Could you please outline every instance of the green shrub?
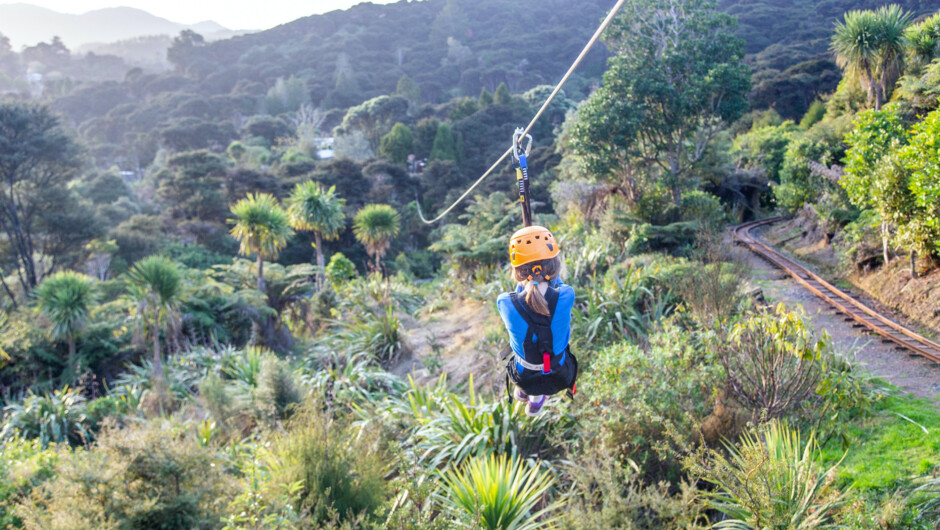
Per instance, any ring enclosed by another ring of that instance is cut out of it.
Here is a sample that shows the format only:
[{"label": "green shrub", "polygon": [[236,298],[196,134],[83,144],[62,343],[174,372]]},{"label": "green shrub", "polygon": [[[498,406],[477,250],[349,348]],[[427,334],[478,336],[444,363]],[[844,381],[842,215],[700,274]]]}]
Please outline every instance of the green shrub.
[{"label": "green shrub", "polygon": [[28,529],[59,529],[82,528],[120,529],[127,528],[176,529],[181,528],[202,529],[217,528],[227,499],[231,493],[231,480],[223,474],[221,463],[205,448],[201,447],[185,428],[171,423],[158,421],[120,429],[105,429],[92,450],[79,450],[62,456],[55,467],[55,477],[45,482],[16,504],[15,513]]},{"label": "green shrub", "polygon": [[0,435],[0,439],[8,440],[18,435],[28,439],[38,439],[44,448],[53,443],[68,443],[74,445],[86,444],[91,439],[90,423],[87,416],[85,399],[79,390],[65,387],[46,395],[36,395],[31,393],[20,403],[13,403],[4,407],[4,424]]},{"label": "green shrub", "polygon": [[837,464],[824,471],[819,468],[819,448],[812,434],[804,441],[799,432],[777,422],[771,422],[743,435],[738,445],[727,444],[728,456],[717,450],[704,450],[687,459],[687,465],[694,476],[715,485],[716,489],[708,494],[708,505],[728,516],[715,528],[820,528],[833,527],[835,513],[846,501],[846,494],[833,486]]},{"label": "green shrub", "polygon": [[663,322],[663,331],[649,336],[649,346],[645,349],[626,342],[600,349],[590,359],[590,364],[579,380],[579,402],[582,436],[576,439],[576,451],[595,451],[601,445],[621,461],[633,459],[643,472],[644,480],[663,480],[678,481],[680,472],[676,452],[663,446],[674,438],[683,444],[689,444],[701,438],[699,427],[712,410],[715,394],[723,385],[723,372],[705,343],[705,339],[680,328],[671,320]]},{"label": "green shrub", "polygon": [[681,213],[675,204],[670,190],[666,187],[661,185],[654,185],[644,189],[642,194],[635,206],[632,213],[642,221],[654,225],[665,225],[678,221]]},{"label": "green shrub", "polygon": [[386,499],[386,487],[385,476],[388,458],[370,432],[358,429],[324,414],[320,403],[310,402],[293,419],[289,431],[275,439],[274,451],[281,463],[279,469],[274,471],[276,479],[283,485],[301,483],[303,487],[296,511],[307,511],[313,524],[354,521],[363,524],[373,518]]},{"label": "green shrub", "polygon": [[3,442],[0,446],[0,524],[3,528],[22,527],[22,520],[14,515],[12,508],[14,500],[28,495],[36,487],[55,476],[55,467],[60,457],[61,449],[52,443],[45,449],[37,438],[29,440],[16,436]]},{"label": "green shrub", "polygon": [[427,473],[448,465],[458,465],[470,457],[484,457],[491,454],[516,456],[524,458],[547,458],[559,450],[550,441],[552,435],[563,436],[572,429],[571,419],[563,416],[560,420],[553,420],[550,414],[544,414],[532,420],[525,416],[523,406],[500,399],[488,402],[478,398],[473,390],[472,377],[469,386],[469,398],[447,391],[446,377],[442,376],[435,387],[422,387],[412,381],[411,387],[396,403],[392,410],[392,416],[414,418],[415,423],[410,433],[407,444]]},{"label": "green shrub", "polygon": [[781,302],[774,311],[760,311],[733,325],[727,336],[714,342],[718,357],[727,374],[727,388],[731,395],[741,404],[749,409],[754,417],[778,417],[796,410],[808,399],[814,395],[821,376],[820,359],[830,356],[828,333],[817,334],[806,322],[802,308],[790,312]]},{"label": "green shrub", "polygon": [[465,462],[460,468],[449,470],[441,475],[444,488],[442,503],[459,525],[468,528],[482,528],[488,530],[535,530],[552,526],[557,515],[552,513],[561,509],[564,504],[557,502],[545,505],[541,502],[544,495],[554,484],[553,477],[547,472],[520,459],[509,458],[505,455],[490,455],[486,457],[474,457]]},{"label": "green shrub", "polygon": [[826,113],[826,107],[824,103],[817,98],[809,107],[803,116],[799,124],[800,128],[804,129],[808,129],[823,119]]},{"label": "green shrub", "polygon": [[253,389],[257,387],[262,367],[264,360],[274,355],[271,351],[266,348],[253,346],[245,348],[235,355],[223,357],[221,371],[227,376],[243,387]]},{"label": "green shrub", "polygon": [[686,222],[678,222],[662,226],[656,226],[644,223],[635,226],[630,237],[625,245],[625,250],[630,256],[652,252],[664,252],[679,255],[685,255],[691,252],[696,240],[696,236],[700,229],[699,222],[690,221]]},{"label": "green shrub", "polygon": [[567,456],[569,464],[564,467],[567,477],[572,483],[572,487],[566,496],[569,504],[559,525],[567,530],[604,530],[618,528],[652,530],[665,529],[706,529],[705,508],[696,500],[699,493],[686,479],[676,485],[664,481],[649,483],[643,480],[639,467],[629,459],[625,465],[604,446],[591,446]]},{"label": "green shrub", "polygon": [[836,247],[843,267],[855,269],[883,261],[882,252],[880,226],[880,217],[875,210],[863,210],[855,221],[847,223],[836,241]]},{"label": "green shrub", "polygon": [[219,432],[223,437],[227,437],[237,428],[236,421],[237,417],[243,412],[241,404],[236,400],[225,381],[218,374],[212,373],[199,383],[199,394],[200,402],[216,425]]},{"label": "green shrub", "polygon": [[108,395],[88,402],[86,408],[86,414],[89,426],[91,430],[96,432],[106,421],[112,421],[119,424],[125,416],[134,412],[128,401],[121,396],[117,395]]},{"label": "green shrub", "polygon": [[703,191],[697,190],[693,190],[683,195],[682,200],[681,213],[683,221],[693,221],[698,222],[700,226],[719,228],[727,221],[727,215],[719,199],[713,195]]},{"label": "green shrub", "polygon": [[272,470],[279,466],[279,462],[264,446],[251,444],[240,454],[235,465],[242,476],[241,493],[234,498],[228,506],[223,530],[284,530],[302,527],[302,513],[298,513],[295,508],[298,503],[303,487],[301,482],[283,485],[274,480]]},{"label": "green shrub", "polygon": [[737,311],[741,304],[741,289],[746,272],[741,264],[727,254],[727,249],[723,243],[724,233],[703,230],[698,237],[697,247],[693,253],[692,259],[674,258],[666,260],[661,259],[656,261],[657,275],[662,285],[668,287],[698,324],[707,328],[711,328],[730,319]]},{"label": "green shrub", "polygon": [[362,352],[370,354],[378,363],[387,368],[396,362],[404,347],[401,335],[401,323],[392,305],[387,305],[381,314],[375,314],[370,311],[363,311],[350,317],[341,333],[347,348],[352,352]]},{"label": "green shrub", "polygon": [[[366,403],[376,403],[389,395],[396,396],[404,392],[406,387],[402,380],[377,366],[370,354],[360,352],[351,354],[339,347],[335,347],[327,340],[322,340],[315,349],[307,353],[303,358],[302,379],[305,388],[309,389],[311,395],[331,395],[333,406],[342,409],[351,409]],[[333,336],[332,340],[339,341]]]},{"label": "green shrub", "polygon": [[602,282],[588,284],[583,291],[582,298],[577,301],[573,315],[573,332],[572,341],[578,350],[589,348],[591,344],[613,344],[625,339],[642,340],[664,318],[670,314],[675,307],[675,299],[652,272],[652,267],[638,267],[631,264],[626,267],[615,267],[608,271]]},{"label": "green shrub", "polygon": [[341,253],[336,253],[331,258],[325,269],[325,273],[332,286],[338,289],[348,281],[359,275],[354,264]]},{"label": "green shrub", "polygon": [[297,386],[294,376],[289,365],[284,361],[270,357],[263,360],[258,380],[257,397],[258,403],[262,410],[263,414],[276,419],[286,419],[290,414],[294,405],[301,402],[303,397]]},{"label": "green shrub", "polygon": [[798,130],[791,120],[782,123],[762,125],[756,122],[749,132],[738,135],[734,140],[731,155],[737,168],[753,171],[772,182],[780,182],[779,174],[784,161],[786,150]]},{"label": "green shrub", "polygon": [[786,150],[780,173],[780,185],[773,187],[778,204],[791,211],[795,211],[807,203],[814,203],[827,192],[835,191],[836,186],[825,177],[814,171],[811,167],[813,163],[819,163],[827,166],[840,160],[844,154],[843,135],[833,127],[820,123],[802,135],[794,135]]},{"label": "green shrub", "polygon": [[504,193],[496,192],[486,196],[480,195],[474,196],[474,202],[469,205],[465,214],[459,216],[460,222],[447,224],[439,229],[436,239],[429,250],[441,253],[463,274],[468,274],[481,267],[492,266],[505,261],[507,250],[507,239],[515,228],[518,205]]}]

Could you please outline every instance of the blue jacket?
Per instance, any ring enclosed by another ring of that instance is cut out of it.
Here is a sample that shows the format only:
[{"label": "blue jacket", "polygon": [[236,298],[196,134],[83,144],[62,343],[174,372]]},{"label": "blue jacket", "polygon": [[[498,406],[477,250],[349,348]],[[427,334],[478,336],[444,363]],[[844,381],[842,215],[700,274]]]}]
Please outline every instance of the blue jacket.
[{"label": "blue jacket", "polygon": [[[551,280],[550,286],[559,291],[559,298],[551,324],[553,343],[553,355],[563,355],[558,365],[564,365],[565,360],[564,353],[569,344],[571,315],[575,297],[574,290],[559,279]],[[509,293],[503,293],[497,299],[498,309],[509,335],[511,349],[517,357],[525,359],[523,344],[528,327],[525,321],[512,304]],[[520,374],[524,368],[517,362],[516,367]],[[521,285],[516,288],[516,293],[521,293],[523,289]],[[532,340],[538,340],[535,336]]]}]

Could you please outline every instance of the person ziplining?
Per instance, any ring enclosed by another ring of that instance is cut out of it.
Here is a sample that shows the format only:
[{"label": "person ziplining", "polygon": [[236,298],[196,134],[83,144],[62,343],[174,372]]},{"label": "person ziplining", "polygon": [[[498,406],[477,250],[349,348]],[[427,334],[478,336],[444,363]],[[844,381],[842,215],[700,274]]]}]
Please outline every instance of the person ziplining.
[{"label": "person ziplining", "polygon": [[443,219],[511,155],[515,170],[524,227],[513,234],[509,241],[509,256],[516,288],[513,292],[501,294],[497,299],[497,307],[509,335],[511,354],[506,365],[507,390],[513,399],[526,403],[526,413],[533,417],[542,411],[548,396],[565,391],[574,398],[579,364],[569,348],[571,315],[575,297],[574,290],[561,280],[562,261],[559,256],[560,247],[550,230],[542,226],[533,225],[529,194],[529,177],[527,159],[532,143],[530,131],[622,7],[626,0],[618,0],[585,47],[527,126],[514,131],[511,147],[472,185],[451,205],[432,220],[425,219],[418,200],[418,215],[425,224],[432,224]]},{"label": "person ziplining", "polygon": [[496,301],[498,309],[508,333],[512,354],[506,366],[508,380],[513,383],[512,398],[527,403],[526,414],[536,416],[542,409],[548,396],[569,390],[572,397],[576,391],[577,361],[569,347],[571,315],[575,297],[574,290],[559,278],[562,269],[558,243],[547,228],[540,226],[529,226],[514,233],[510,241],[509,251],[513,278],[518,284],[514,292],[501,294]]},{"label": "person ziplining", "polygon": [[509,335],[511,354],[506,366],[507,376],[507,391],[511,380],[513,387],[511,397],[526,404],[526,413],[531,416],[539,414],[549,396],[568,389],[572,397],[576,390],[577,362],[569,347],[571,314],[575,298],[573,289],[562,282],[560,275],[562,268],[559,245],[547,227],[533,226],[529,194],[529,180],[527,157],[533,139],[520,128],[514,133],[512,150],[524,227],[513,234],[509,242],[509,256],[512,267],[512,278],[518,283],[514,292],[501,294],[497,300],[497,307]]}]

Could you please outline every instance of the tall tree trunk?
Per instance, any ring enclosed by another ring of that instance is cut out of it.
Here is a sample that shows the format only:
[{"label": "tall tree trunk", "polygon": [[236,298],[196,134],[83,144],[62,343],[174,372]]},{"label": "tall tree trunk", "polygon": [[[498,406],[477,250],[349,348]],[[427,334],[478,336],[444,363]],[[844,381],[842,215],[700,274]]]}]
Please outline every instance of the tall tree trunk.
[{"label": "tall tree trunk", "polygon": [[881,101],[880,96],[879,85],[875,81],[873,74],[872,74],[870,65],[866,65],[866,71],[869,83],[869,94],[874,93],[875,110],[881,110]]},{"label": "tall tree trunk", "polygon": [[152,325],[153,345],[153,354],[154,374],[155,378],[162,380],[163,376],[162,358],[160,349],[159,330],[158,320],[155,315]]},{"label": "tall tree trunk", "polygon": [[17,302],[14,294],[6,282],[3,276],[2,270],[0,270],[0,284],[9,297],[12,304],[13,310],[18,310],[19,306]]},{"label": "tall tree trunk", "polygon": [[674,203],[677,208],[681,208],[681,189],[680,185],[681,163],[681,154],[682,144],[675,142],[668,148],[669,172],[672,180],[671,185],[671,189]]},{"label": "tall tree trunk", "polygon": [[917,257],[916,251],[912,249],[909,254],[910,260],[910,268],[911,274],[913,278],[918,278],[918,274],[916,268],[916,255]]},{"label": "tall tree trunk", "polygon": [[887,65],[883,65],[882,71],[879,82],[878,89],[880,91],[881,97],[880,101],[888,102],[888,100],[886,91],[888,82],[887,79]]},{"label": "tall tree trunk", "polygon": [[884,265],[886,268],[889,263],[888,244],[888,225],[886,221],[882,221],[881,230],[883,246],[883,253]]},{"label": "tall tree trunk", "polygon": [[69,338],[68,343],[68,362],[67,360],[69,366],[74,366],[76,354],[76,343],[74,338]]},{"label": "tall tree trunk", "polygon": [[264,293],[265,289],[265,285],[263,271],[263,258],[262,254],[258,251],[257,262],[258,272],[257,289],[263,293]]},{"label": "tall tree trunk", "polygon": [[325,261],[322,249],[322,242],[320,232],[314,232],[315,240],[316,262],[318,270],[316,279],[317,279],[316,285],[318,291],[323,288],[325,277]]}]

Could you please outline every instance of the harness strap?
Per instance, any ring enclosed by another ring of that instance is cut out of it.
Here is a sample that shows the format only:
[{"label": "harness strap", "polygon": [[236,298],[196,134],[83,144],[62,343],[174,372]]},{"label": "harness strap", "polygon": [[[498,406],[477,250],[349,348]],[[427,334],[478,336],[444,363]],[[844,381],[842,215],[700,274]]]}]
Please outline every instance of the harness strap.
[{"label": "harness strap", "polygon": [[537,365],[530,363],[528,363],[525,359],[515,355],[515,362],[523,366],[523,368],[534,371],[544,371],[544,365]]},{"label": "harness strap", "polygon": [[[516,355],[516,362],[526,369],[534,371],[540,371],[545,374],[551,373],[551,359],[554,354],[553,350],[554,346],[551,328],[551,324],[559,299],[559,291],[550,287],[546,291],[545,295],[550,315],[545,315],[531,312],[524,302],[515,292],[510,293],[510,299],[514,307],[526,323],[528,327],[523,342],[523,356]],[[525,358],[525,354],[533,348],[532,342],[535,335],[538,341],[536,346],[541,354],[542,360],[541,365],[528,362]]]}]

